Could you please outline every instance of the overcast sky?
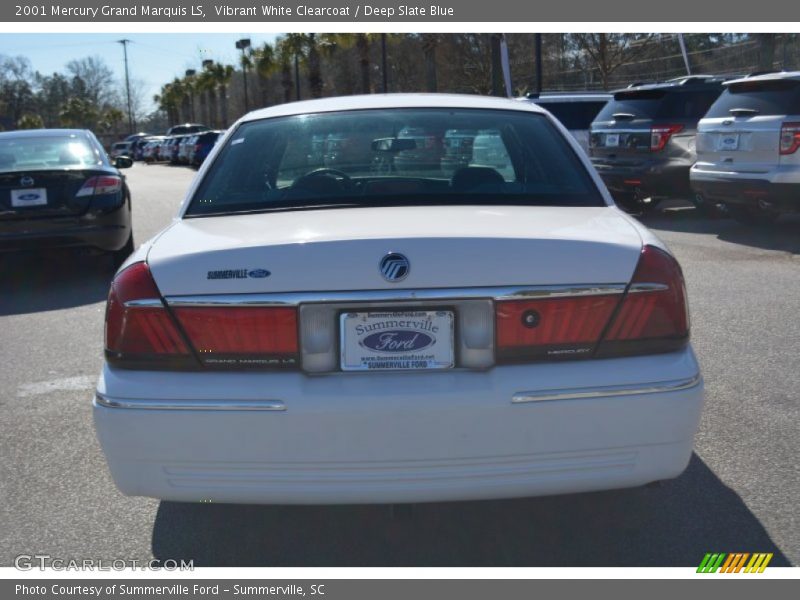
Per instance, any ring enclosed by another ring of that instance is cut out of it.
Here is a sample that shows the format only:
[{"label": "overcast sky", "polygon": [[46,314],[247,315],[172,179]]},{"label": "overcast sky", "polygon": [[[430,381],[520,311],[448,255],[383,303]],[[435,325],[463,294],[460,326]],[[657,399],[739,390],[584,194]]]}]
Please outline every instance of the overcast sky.
[{"label": "overcast sky", "polygon": [[140,82],[144,87],[143,97],[148,102],[159,92],[161,85],[184,73],[189,68],[199,69],[203,60],[209,58],[223,63],[237,64],[239,51],[235,47],[236,40],[250,37],[254,46],[273,41],[277,34],[243,32],[239,34],[178,33],[158,34],[118,33],[104,34],[85,33],[75,34],[48,33],[42,34],[0,34],[0,55],[28,57],[33,68],[44,74],[64,72],[66,63],[74,59],[97,55],[101,56],[123,84],[124,80],[123,47],[116,41],[124,38],[132,40],[127,49],[131,82]]}]

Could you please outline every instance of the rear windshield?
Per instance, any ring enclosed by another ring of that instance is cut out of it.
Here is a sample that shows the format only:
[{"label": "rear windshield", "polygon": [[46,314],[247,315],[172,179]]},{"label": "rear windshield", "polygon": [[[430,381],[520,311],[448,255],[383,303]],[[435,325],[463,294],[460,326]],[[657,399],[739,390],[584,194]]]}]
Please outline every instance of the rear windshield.
[{"label": "rear windshield", "polygon": [[0,140],[0,172],[4,172],[20,170],[43,170],[57,168],[82,168],[102,164],[101,157],[85,139],[70,136],[34,137],[21,136],[17,137],[11,137],[3,136]]},{"label": "rear windshield", "polygon": [[768,81],[756,81],[731,84],[710,109],[707,116],[711,118],[717,118],[728,117],[739,109],[764,116],[775,115],[800,115],[800,81],[794,80],[770,80]]},{"label": "rear windshield", "polygon": [[585,102],[566,101],[562,102],[546,102],[536,103],[554,115],[568,130],[588,130],[591,124],[602,108],[606,105],[607,101],[591,101]]},{"label": "rear windshield", "polygon": [[722,87],[718,89],[704,90],[673,90],[663,89],[623,91],[615,93],[614,97],[603,109],[597,117],[596,121],[610,121],[615,120],[615,115],[625,115],[629,119],[659,119],[698,120],[703,117],[722,91]]},{"label": "rear windshield", "polygon": [[565,139],[545,116],[528,112],[463,109],[378,109],[275,118],[245,123],[229,138],[194,195],[186,214],[195,215],[324,207],[436,204],[522,204],[566,206],[601,206],[605,205],[589,174]]}]

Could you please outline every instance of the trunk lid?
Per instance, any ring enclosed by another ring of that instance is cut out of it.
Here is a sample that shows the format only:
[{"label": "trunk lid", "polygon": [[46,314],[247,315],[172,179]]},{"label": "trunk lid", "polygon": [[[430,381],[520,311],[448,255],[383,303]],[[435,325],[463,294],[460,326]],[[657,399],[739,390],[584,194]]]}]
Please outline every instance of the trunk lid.
[{"label": "trunk lid", "polygon": [[[108,174],[104,171],[84,170],[36,170],[28,172],[21,171],[0,173],[0,221],[79,216],[85,213],[90,204],[91,196],[77,197],[76,195],[86,180],[93,176]],[[18,197],[23,196],[26,190],[33,191],[43,189],[46,193],[46,204],[39,204],[24,206],[14,206],[12,196]]]},{"label": "trunk lid", "polygon": [[[158,286],[164,296],[177,295],[434,288],[629,282],[643,246],[638,230],[614,207],[419,206],[317,210],[179,219],[155,241],[148,255],[148,263]],[[410,262],[410,274],[399,283],[384,281],[377,264],[389,252],[403,253]]]},{"label": "trunk lid", "polygon": [[768,172],[778,163],[780,130],[785,117],[772,115],[748,117],[730,115],[726,117],[705,118],[699,125],[696,147],[698,166],[706,171],[732,171],[755,174]]}]

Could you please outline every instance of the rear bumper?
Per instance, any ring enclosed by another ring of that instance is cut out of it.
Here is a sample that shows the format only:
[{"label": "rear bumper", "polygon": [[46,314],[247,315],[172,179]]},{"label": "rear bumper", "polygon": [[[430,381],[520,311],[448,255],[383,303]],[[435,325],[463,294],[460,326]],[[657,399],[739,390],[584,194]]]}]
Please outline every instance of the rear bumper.
[{"label": "rear bumper", "polygon": [[749,205],[756,205],[765,201],[770,203],[773,207],[786,212],[800,211],[800,183],[777,183],[764,179],[736,176],[731,177],[724,174],[711,174],[692,170],[691,185],[695,193],[702,194],[708,201],[715,202]]},{"label": "rear bumper", "polygon": [[113,251],[122,248],[129,238],[131,231],[130,211],[127,203],[110,213],[96,214],[88,214],[78,217],[63,217],[32,220],[23,220],[0,223],[0,251],[29,250],[40,250],[49,248],[72,247],[90,247],[105,251]]},{"label": "rear bumper", "polygon": [[308,504],[414,502],[517,497],[630,487],[679,475],[688,463],[703,401],[703,387],[692,351],[688,349],[673,354],[582,362],[497,367],[488,371],[415,374],[365,373],[310,377],[297,373],[155,373],[116,370],[105,366],[93,408],[97,432],[116,484],[123,493],[181,501]]},{"label": "rear bumper", "polygon": [[634,193],[639,189],[643,197],[654,197],[658,198],[673,197],[685,198],[690,192],[689,177],[690,163],[675,160],[647,161],[635,166],[618,165],[605,159],[595,159],[591,161],[611,193]]}]

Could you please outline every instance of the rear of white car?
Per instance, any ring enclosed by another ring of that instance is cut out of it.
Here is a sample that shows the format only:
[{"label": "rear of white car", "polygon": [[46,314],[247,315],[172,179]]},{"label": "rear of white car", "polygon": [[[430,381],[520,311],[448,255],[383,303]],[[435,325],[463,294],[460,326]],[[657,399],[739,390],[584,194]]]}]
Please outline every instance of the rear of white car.
[{"label": "rear of white car", "polygon": [[[679,475],[688,463],[703,401],[702,380],[688,340],[689,322],[683,279],[677,262],[651,233],[615,208],[574,141],[540,109],[507,100],[452,96],[388,96],[297,103],[254,113],[232,128],[203,168],[178,220],[138,252],[114,278],[107,311],[106,359],[93,408],[98,434],[117,486],[126,494],[185,501],[311,504],[432,501],[512,497],[629,487]],[[406,127],[436,128],[445,130],[496,129],[514,167],[509,175],[476,163],[445,175],[429,164],[418,173],[386,174],[393,155],[413,148],[395,133]],[[378,160],[352,165],[319,170],[306,150],[323,129],[352,140],[370,139]]]},{"label": "rear of white car", "polygon": [[724,203],[733,216],[747,223],[762,223],[772,221],[782,212],[795,212],[800,210],[800,72],[780,72],[745,78],[726,82],[726,90],[699,123],[697,141],[697,161],[691,170],[691,183],[694,191],[708,203]]}]

